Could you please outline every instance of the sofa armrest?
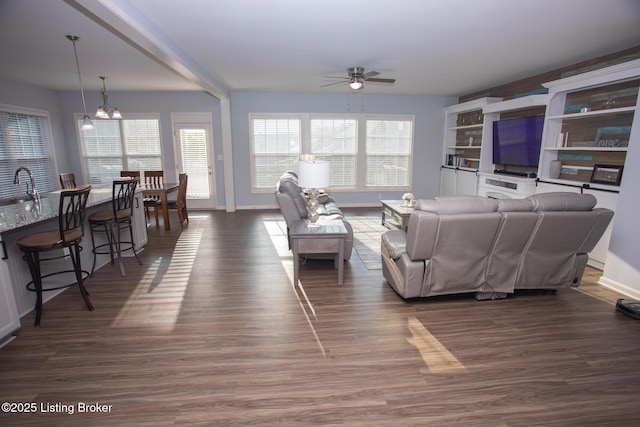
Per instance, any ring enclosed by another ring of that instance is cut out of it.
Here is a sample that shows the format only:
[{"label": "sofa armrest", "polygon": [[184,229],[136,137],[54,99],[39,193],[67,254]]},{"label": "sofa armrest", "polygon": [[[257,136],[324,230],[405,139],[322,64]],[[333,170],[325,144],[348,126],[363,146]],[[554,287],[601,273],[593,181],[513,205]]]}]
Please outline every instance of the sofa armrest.
[{"label": "sofa armrest", "polygon": [[385,246],[389,255],[393,259],[398,259],[401,255],[406,253],[406,236],[404,232],[400,230],[391,230],[383,233],[381,237],[381,244]]}]

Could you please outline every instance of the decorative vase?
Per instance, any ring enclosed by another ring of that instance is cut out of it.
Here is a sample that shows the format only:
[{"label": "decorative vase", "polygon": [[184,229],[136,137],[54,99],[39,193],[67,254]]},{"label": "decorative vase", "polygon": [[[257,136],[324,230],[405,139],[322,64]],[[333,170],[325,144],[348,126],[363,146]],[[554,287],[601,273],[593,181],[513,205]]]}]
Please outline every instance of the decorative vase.
[{"label": "decorative vase", "polygon": [[550,166],[550,170],[549,174],[551,179],[557,179],[559,178],[561,173],[562,163],[560,160],[552,160]]}]

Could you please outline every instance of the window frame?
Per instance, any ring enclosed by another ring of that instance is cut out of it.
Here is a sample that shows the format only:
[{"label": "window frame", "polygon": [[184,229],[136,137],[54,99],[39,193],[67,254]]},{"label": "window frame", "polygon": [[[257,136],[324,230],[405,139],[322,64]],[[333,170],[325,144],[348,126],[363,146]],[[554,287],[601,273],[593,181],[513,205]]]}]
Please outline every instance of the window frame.
[{"label": "window frame", "polygon": [[[118,121],[120,133],[120,140],[122,151],[121,159],[123,165],[126,165],[128,157],[138,157],[140,156],[129,156],[125,151],[125,139],[122,122],[124,120],[157,120],[158,124],[158,140],[160,151],[159,155],[161,168],[164,170],[164,150],[162,138],[162,125],[159,113],[127,113],[126,117],[122,120],[108,119],[92,119],[95,121],[103,121],[107,120]],[[74,116],[78,143],[81,156],[81,168],[84,182],[90,182],[90,173],[89,166],[87,158],[96,158],[87,154],[84,142],[82,138],[82,133],[79,124],[83,117],[83,113],[76,113]]]},{"label": "window frame", "polygon": [[[251,193],[265,193],[272,192],[273,188],[256,188],[255,165],[253,147],[253,119],[296,119],[300,120],[301,140],[300,154],[312,153],[310,149],[311,145],[311,120],[315,119],[330,120],[342,120],[355,119],[357,128],[355,185],[349,186],[330,187],[332,192],[351,192],[410,191],[412,183],[415,139],[415,115],[336,113],[249,113],[248,118],[249,147],[251,182]],[[368,120],[386,121],[401,121],[410,122],[411,128],[409,138],[410,142],[408,158],[407,179],[407,186],[366,186],[366,162],[367,158],[366,147],[366,126]]]},{"label": "window frame", "polygon": [[[48,159],[51,176],[46,180],[41,177],[35,176],[36,187],[40,193],[58,190],[58,171],[57,162],[55,154],[54,143],[51,125],[51,121],[49,111],[45,110],[0,103],[0,111],[12,114],[19,114],[39,117],[44,120],[43,133],[44,140],[42,141],[46,157]],[[11,169],[10,167],[11,181],[12,183],[15,171],[23,164],[19,164],[19,159],[13,157],[8,160],[14,165]],[[23,187],[16,186],[13,197],[19,197],[24,195]],[[21,175],[21,182],[25,182],[26,177]],[[48,186],[44,186],[45,181],[52,184]]]}]

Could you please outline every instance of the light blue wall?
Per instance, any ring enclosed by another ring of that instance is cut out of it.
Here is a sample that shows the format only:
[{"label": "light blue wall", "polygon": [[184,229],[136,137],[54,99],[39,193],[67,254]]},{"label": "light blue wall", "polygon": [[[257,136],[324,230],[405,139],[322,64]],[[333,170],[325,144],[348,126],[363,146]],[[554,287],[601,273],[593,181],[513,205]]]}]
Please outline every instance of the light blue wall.
[{"label": "light blue wall", "polygon": [[[321,94],[255,93],[238,92],[232,93],[231,100],[234,170],[236,203],[240,209],[276,205],[273,193],[252,193],[249,163],[250,154],[249,137],[249,113],[341,113],[392,114],[411,115],[415,117],[414,140],[414,159],[412,183],[412,190],[417,198],[435,197],[439,194],[440,170],[444,129],[444,107],[457,103],[457,98],[429,96],[401,96],[358,94]],[[332,192],[332,196],[340,206],[357,205],[377,205],[380,198],[387,199],[400,198],[399,192],[376,192]]]},{"label": "light blue wall", "polygon": [[[62,124],[63,120],[58,97],[56,92],[46,89],[21,83],[16,81],[0,77],[0,103],[25,108],[29,108],[48,111],[50,120],[51,131],[57,165],[59,171],[65,171],[70,169],[70,166],[67,155],[67,145],[72,145],[75,141],[65,139],[65,136]],[[8,183],[0,183],[0,185],[4,185]]]}]

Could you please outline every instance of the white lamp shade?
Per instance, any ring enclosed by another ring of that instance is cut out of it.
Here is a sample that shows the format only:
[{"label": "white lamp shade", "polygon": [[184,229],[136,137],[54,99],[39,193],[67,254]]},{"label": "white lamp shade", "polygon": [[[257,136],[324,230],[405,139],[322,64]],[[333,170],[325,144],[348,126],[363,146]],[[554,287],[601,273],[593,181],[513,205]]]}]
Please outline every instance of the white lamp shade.
[{"label": "white lamp shade", "polygon": [[330,161],[323,161],[317,160],[315,161],[299,161],[298,166],[298,185],[302,188],[322,188],[329,187],[330,183]]}]

